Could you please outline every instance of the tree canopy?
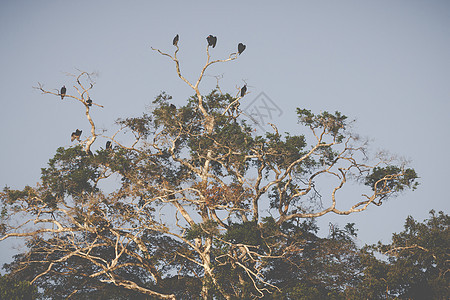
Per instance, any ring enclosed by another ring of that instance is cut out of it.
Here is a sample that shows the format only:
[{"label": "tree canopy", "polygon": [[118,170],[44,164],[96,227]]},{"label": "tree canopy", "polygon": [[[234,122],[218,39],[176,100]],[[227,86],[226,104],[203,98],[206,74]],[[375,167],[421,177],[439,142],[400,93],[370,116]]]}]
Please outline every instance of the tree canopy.
[{"label": "tree canopy", "polygon": [[[367,297],[375,299],[448,299],[450,293],[449,289],[450,277],[450,266],[448,257],[450,253],[450,217],[442,212],[436,213],[431,210],[429,219],[421,223],[416,221],[411,217],[407,218],[402,232],[393,234],[391,243],[368,246],[362,249],[360,257],[362,273],[358,287],[352,290],[349,294],[356,298]],[[375,256],[381,254],[385,256],[386,260],[380,260]]]},{"label": "tree canopy", "polygon": [[[357,287],[360,279],[354,276],[360,268],[361,258],[353,240],[356,230],[351,224],[342,229],[333,227],[328,238],[318,238],[314,219],[330,213],[345,215],[362,212],[372,205],[378,206],[404,190],[416,187],[417,173],[403,161],[383,154],[369,155],[367,144],[353,132],[347,117],[339,112],[314,113],[305,108],[297,108],[298,126],[292,133],[281,134],[273,123],[271,131],[259,136],[240,108],[246,94],[239,89],[235,93],[223,93],[219,87],[203,95],[202,81],[206,70],[213,64],[230,62],[244,55],[241,50],[225,59],[212,60],[208,41],[205,66],[201,67],[197,81],[192,82],[183,76],[177,55],[180,50],[178,43],[172,42],[176,49],[172,55],[152,47],[155,52],[172,60],[176,68],[176,73],[193,91],[184,104],[176,106],[170,94],[162,93],[155,98],[152,109],[139,116],[116,120],[117,131],[108,136],[96,128],[91,112],[105,107],[90,98],[95,86],[93,75],[83,71],[74,76],[74,94],[68,88],[64,94],[64,101],[76,101],[84,106],[90,130],[86,137],[81,136],[74,147],[60,148],[42,171],[41,179],[37,186],[27,186],[21,190],[5,188],[0,195],[3,207],[0,241],[14,236],[25,238],[29,251],[18,255],[7,268],[13,276],[41,288],[42,297],[106,298],[110,299],[133,298],[188,299],[192,298],[217,299],[253,298],[296,299],[340,298],[351,287]],[[341,191],[351,181],[361,194],[350,202],[340,200]],[[63,98],[61,93],[49,91],[40,84],[38,89],[45,94]],[[97,145],[101,141],[110,143],[104,148]]]}]

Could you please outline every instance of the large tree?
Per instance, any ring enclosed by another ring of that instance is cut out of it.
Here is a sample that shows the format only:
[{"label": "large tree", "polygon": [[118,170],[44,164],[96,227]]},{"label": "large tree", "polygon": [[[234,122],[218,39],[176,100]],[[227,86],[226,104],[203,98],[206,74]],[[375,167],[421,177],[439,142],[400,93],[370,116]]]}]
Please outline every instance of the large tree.
[{"label": "large tree", "polygon": [[[355,289],[349,290],[348,296],[355,298],[368,297],[372,299],[448,299],[450,295],[450,263],[449,259],[450,253],[450,217],[442,212],[437,213],[430,211],[430,218],[420,222],[416,221],[410,215],[406,220],[403,232],[393,234],[391,244],[378,243],[377,245],[367,246],[362,249],[360,257],[362,271],[359,283]],[[384,255],[384,260],[377,259],[375,255],[380,256]]]},{"label": "large tree", "polygon": [[[382,205],[383,201],[416,184],[417,174],[403,162],[381,154],[369,157],[366,143],[352,132],[347,117],[338,112],[316,114],[304,108],[296,108],[299,126],[292,133],[280,134],[276,126],[272,124],[273,131],[258,136],[253,125],[244,119],[239,104],[245,100],[246,91],[242,89],[234,95],[216,89],[205,95],[201,84],[206,70],[213,64],[238,60],[238,53],[232,53],[227,59],[213,60],[206,46],[206,64],[200,69],[198,79],[192,82],[182,75],[178,58],[179,47],[176,42],[174,55],[152,49],[174,61],[177,75],[194,91],[183,106],[176,107],[169,95],[163,93],[154,100],[154,109],[140,116],[117,120],[118,130],[108,137],[96,128],[91,111],[103,106],[90,98],[95,84],[90,74],[82,72],[73,77],[77,94],[66,93],[63,101],[77,101],[84,106],[91,132],[74,147],[60,148],[42,171],[41,181],[36,187],[27,186],[22,190],[5,189],[1,195],[3,206],[1,241],[14,236],[26,238],[30,251],[19,256],[9,270],[35,284],[61,296],[89,297],[93,292],[100,296],[112,286],[141,295],[168,299],[198,297],[209,298],[249,298],[277,295],[295,287],[291,282],[309,267],[304,259],[314,257],[333,273],[332,258],[353,260],[350,256],[338,253],[312,254],[310,245],[320,243],[305,227],[305,219],[316,218],[330,213],[346,215],[363,211],[371,205]],[[314,280],[329,291],[337,290],[340,283],[332,283],[318,272]],[[352,201],[340,201],[341,190],[351,181]],[[288,263],[294,275],[279,277],[279,273]],[[104,138],[112,142],[113,147],[94,147]],[[40,84],[38,88],[45,94],[61,97],[60,93],[47,90]],[[335,237],[326,243],[339,242],[340,247],[348,247]]]}]

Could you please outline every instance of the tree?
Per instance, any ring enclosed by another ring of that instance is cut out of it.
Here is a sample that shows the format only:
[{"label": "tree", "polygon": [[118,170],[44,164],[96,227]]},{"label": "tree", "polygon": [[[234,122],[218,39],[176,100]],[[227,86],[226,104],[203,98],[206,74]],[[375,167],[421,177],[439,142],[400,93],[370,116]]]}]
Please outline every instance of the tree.
[{"label": "tree", "polygon": [[[343,230],[334,225],[330,225],[330,235],[326,238],[318,238],[315,233],[318,229],[313,222],[304,222],[301,227],[302,231],[302,239],[297,238],[297,242],[303,240],[302,251],[293,252],[283,259],[271,259],[271,269],[264,275],[279,287],[281,291],[275,291],[273,297],[275,299],[345,299],[343,292],[350,287],[354,287],[357,283],[357,275],[361,269],[358,249],[354,241],[356,234],[353,224],[347,224]],[[306,232],[303,230],[310,230]]]},{"label": "tree", "polygon": [[[301,220],[315,218],[331,213],[343,215],[364,211],[370,205],[381,205],[382,201],[416,185],[417,174],[403,162],[381,155],[370,158],[367,154],[367,145],[351,132],[347,117],[338,112],[314,114],[310,110],[297,108],[300,134],[280,134],[276,126],[264,136],[256,135],[251,124],[246,122],[239,107],[244,95],[238,91],[235,96],[215,90],[204,96],[199,89],[205,72],[211,65],[236,60],[239,53],[232,53],[227,59],[213,60],[206,46],[206,61],[195,84],[183,76],[177,56],[179,49],[178,43],[173,55],[151,48],[175,62],[176,74],[195,92],[184,106],[176,107],[165,92],[153,101],[155,108],[141,116],[117,120],[119,129],[108,138],[115,146],[91,151],[96,139],[106,137],[99,133],[91,116],[91,110],[104,107],[90,99],[90,94],[95,84],[92,74],[82,72],[74,77],[77,95],[65,93],[65,101],[77,101],[84,105],[91,133],[75,147],[58,149],[46,168],[42,169],[41,182],[35,187],[26,186],[22,191],[5,188],[1,196],[4,211],[0,241],[12,237],[27,238],[29,252],[19,256],[9,270],[14,274],[63,297],[88,295],[94,291],[101,292],[105,286],[115,286],[138,294],[164,299],[187,298],[253,298],[283,293],[282,286],[289,288],[289,276],[276,281],[272,271],[278,271],[290,258],[319,257],[305,252],[311,243],[321,244],[302,224]],[[359,183],[362,195],[351,204],[337,202],[339,194],[349,180]],[[121,181],[114,191],[107,193],[104,182],[116,182]],[[38,89],[45,94],[61,96],[39,85]],[[316,281],[331,285],[318,274]],[[58,281],[65,287],[57,289],[53,283]],[[337,290],[332,286],[327,286],[328,291]],[[14,222],[22,221],[17,227]]]},{"label": "tree", "polygon": [[[421,223],[409,216],[405,223],[405,230],[392,236],[392,243],[385,245],[381,243],[366,247],[362,251],[362,262],[363,274],[359,287],[351,291],[351,295],[358,294],[366,297],[382,299],[392,299],[396,298],[405,299],[448,299],[450,293],[449,289],[450,279],[450,267],[448,258],[450,250],[450,234],[449,230],[450,220],[449,216],[440,211],[437,215],[434,211],[430,211],[430,218]],[[387,261],[378,260],[374,255],[378,253],[387,256]]]}]

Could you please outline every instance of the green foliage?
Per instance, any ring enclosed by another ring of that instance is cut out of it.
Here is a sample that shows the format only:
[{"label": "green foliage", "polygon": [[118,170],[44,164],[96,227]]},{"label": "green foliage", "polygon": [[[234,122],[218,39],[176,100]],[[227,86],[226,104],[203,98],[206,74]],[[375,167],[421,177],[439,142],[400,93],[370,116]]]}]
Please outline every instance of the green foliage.
[{"label": "green foliage", "polygon": [[123,119],[118,119],[115,123],[119,125],[127,128],[133,132],[138,136],[141,138],[145,138],[151,133],[151,129],[150,125],[152,121],[152,117],[144,113],[142,117],[129,118]]},{"label": "green foliage", "polygon": [[199,299],[200,297],[202,287],[202,283],[200,279],[193,276],[186,276],[176,275],[178,276],[173,276],[165,278],[162,280],[159,286],[155,287],[156,290],[162,293],[169,291],[176,295],[177,299]]},{"label": "green foliage", "polygon": [[217,222],[212,221],[208,220],[207,222],[198,224],[194,224],[191,228],[186,231],[186,238],[192,240],[196,238],[209,237],[211,237],[218,234],[218,226]]},{"label": "green foliage", "polygon": [[98,168],[91,155],[87,154],[80,146],[76,146],[76,147],[64,149],[63,147],[58,148],[54,158],[50,159],[48,168],[42,168],[42,188],[49,191],[56,197],[62,199],[65,195],[80,199],[84,195],[97,192],[98,190],[95,183],[100,175]]},{"label": "green foliage", "polygon": [[342,141],[343,137],[342,131],[345,130],[347,125],[346,121],[347,117],[336,110],[335,114],[331,114],[326,111],[322,113],[317,115],[313,114],[310,110],[297,108],[297,113],[299,121],[302,124],[310,127],[314,129],[323,128],[328,133],[332,134],[332,136],[336,138],[338,142]]},{"label": "green foliage", "polygon": [[233,224],[229,226],[227,231],[224,236],[224,239],[232,243],[237,244],[244,244],[256,246],[260,245],[262,243],[262,239],[260,229],[256,223],[252,221],[247,221],[249,222],[237,223]]},{"label": "green foliage", "polygon": [[[268,163],[278,166],[283,169],[285,169],[294,162],[300,158],[305,154],[305,150],[306,144],[304,136],[291,136],[288,134],[284,137],[284,142],[279,134],[266,133],[267,140],[265,143],[265,148],[268,154],[267,159]],[[312,161],[308,160],[304,162],[306,166]],[[299,171],[302,169],[301,166],[296,167]]]},{"label": "green foliage", "polygon": [[388,166],[386,167],[376,167],[373,169],[371,174],[367,176],[365,180],[365,184],[371,187],[374,191],[378,190],[385,193],[391,192],[398,192],[403,191],[406,187],[415,189],[419,183],[415,181],[418,177],[415,170],[409,168],[403,171],[400,167],[394,166]]},{"label": "green foliage", "polygon": [[355,223],[348,223],[344,226],[344,230],[334,226],[332,226],[330,234],[331,239],[342,240],[349,239],[358,237],[356,232],[358,231],[355,227]]},{"label": "green foliage", "polygon": [[273,259],[269,261],[270,268],[266,271],[266,277],[270,278],[271,282],[279,287],[282,291],[274,291],[273,295],[274,299],[343,299],[343,295],[342,291],[346,288],[355,284],[355,275],[359,270],[359,259],[355,244],[350,233],[345,229],[341,231],[338,227],[334,226],[334,231],[342,234],[338,237],[332,234],[327,238],[320,238],[313,233],[317,228],[314,222],[304,222],[300,224],[289,223],[278,236],[289,236],[288,244],[292,245],[292,250],[281,260]]},{"label": "green foliage", "polygon": [[[430,211],[430,218],[422,222],[415,221],[412,217],[408,217],[405,224],[405,230],[400,233],[393,235],[391,244],[384,245],[380,243],[376,246],[367,247],[363,249],[361,254],[364,273],[360,286],[357,290],[359,294],[373,298],[379,298],[383,297],[392,298],[398,297],[402,299],[447,299],[450,295],[450,280],[448,256],[450,241],[450,217],[442,212],[437,213]],[[374,257],[377,250],[388,257],[388,262],[380,261]]]},{"label": "green foliage", "polygon": [[295,286],[286,288],[284,288],[282,292],[278,291],[275,291],[271,298],[274,299],[294,299],[304,300],[327,299],[332,299],[330,298],[326,298],[322,291],[317,288],[301,282],[298,282]]},{"label": "green foliage", "polygon": [[4,187],[3,191],[5,194],[8,203],[14,203],[16,200],[26,198],[35,197],[36,193],[34,189],[29,186],[26,186],[22,191],[18,190],[12,190],[8,187]]},{"label": "green foliage", "polygon": [[2,276],[0,274],[0,299],[15,300],[27,300],[36,299],[37,295],[37,288],[26,281],[20,281],[15,279],[10,276],[6,275]]}]

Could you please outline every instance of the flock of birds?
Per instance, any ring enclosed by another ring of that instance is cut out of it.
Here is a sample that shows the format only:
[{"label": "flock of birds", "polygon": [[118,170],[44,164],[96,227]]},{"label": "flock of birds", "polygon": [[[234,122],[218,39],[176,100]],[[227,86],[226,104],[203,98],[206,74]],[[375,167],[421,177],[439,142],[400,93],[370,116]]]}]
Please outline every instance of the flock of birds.
[{"label": "flock of birds", "polygon": [[[213,48],[215,48],[217,41],[217,37],[212,35],[209,35],[206,39],[208,43],[208,47],[210,46]],[[239,43],[238,46],[238,54],[241,55],[244,51],[246,49],[246,45]],[[245,94],[247,90],[247,86],[245,84],[240,90],[240,95],[242,98]],[[178,47],[179,37],[178,33],[174,38],[173,41],[173,45]]]},{"label": "flock of birds", "polygon": [[[210,46],[213,48],[215,48],[217,41],[217,37],[212,35],[210,35],[206,38],[209,46]],[[246,49],[246,45],[239,43],[238,46],[238,54],[240,55]],[[178,46],[179,39],[179,35],[178,34],[174,37],[173,42],[173,44],[174,46]]]},{"label": "flock of birds", "polygon": [[[73,142],[75,140],[80,141],[82,130],[76,129],[71,135],[71,142]],[[60,90],[60,95],[62,101],[66,95],[67,90],[64,84],[63,86]],[[111,141],[107,141],[106,145],[106,149],[111,151],[112,147]],[[89,98],[86,102],[87,106],[92,106],[92,100]]]},{"label": "flock of birds", "polygon": [[[212,35],[209,35],[206,39],[209,47],[215,48],[216,44],[217,44],[217,37]],[[71,135],[71,143],[75,140],[80,141],[82,130],[76,129]],[[62,101],[66,95],[67,90],[64,84],[63,86],[60,90],[60,95]],[[246,48],[246,45],[239,43],[238,46],[238,54],[241,55]],[[240,90],[240,95],[242,98],[245,94],[247,90],[247,86],[245,84]],[[173,41],[173,45],[178,47],[179,37],[178,33],[174,38]],[[106,145],[106,150],[111,150],[112,148],[112,142],[107,140]],[[89,98],[86,102],[88,106],[92,106],[92,100]],[[171,107],[175,108],[176,107],[172,104],[171,103]]]},{"label": "flock of birds", "polygon": [[[75,131],[71,133],[71,142],[75,141],[73,140],[81,141],[80,138],[81,138],[82,130],[76,129]],[[60,95],[62,101],[66,95],[67,90],[64,84],[63,86],[60,90]],[[106,149],[111,151],[112,147],[111,141],[107,141],[106,145]],[[92,100],[89,98],[86,102],[87,106],[92,106]]]}]

